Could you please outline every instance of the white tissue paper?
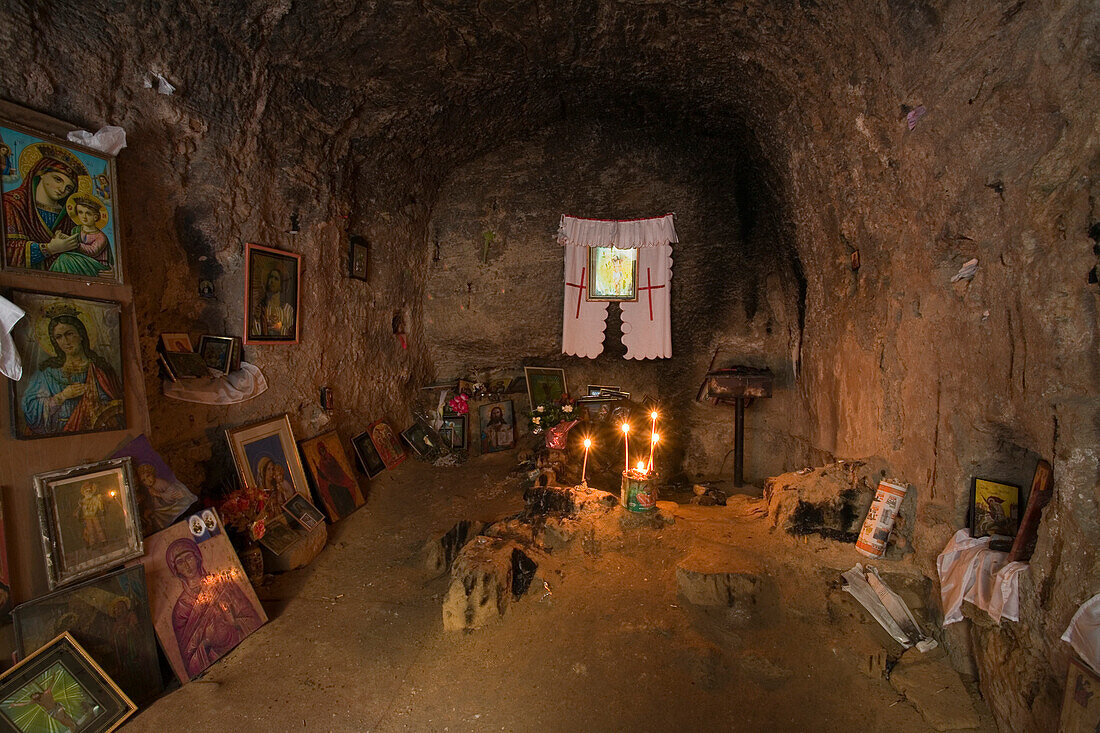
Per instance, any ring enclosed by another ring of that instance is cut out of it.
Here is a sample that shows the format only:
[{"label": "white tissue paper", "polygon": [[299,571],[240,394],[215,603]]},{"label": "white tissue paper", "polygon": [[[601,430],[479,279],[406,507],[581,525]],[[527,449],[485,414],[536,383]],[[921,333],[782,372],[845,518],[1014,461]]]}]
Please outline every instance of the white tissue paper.
[{"label": "white tissue paper", "polygon": [[84,130],[70,131],[67,136],[68,140],[105,153],[111,156],[117,155],[126,145],[126,134],[123,128],[115,126],[104,126],[94,134]]},{"label": "white tissue paper", "polygon": [[1083,604],[1075,614],[1061,639],[1070,644],[1083,660],[1089,664],[1095,673],[1100,674],[1100,594],[1097,594]]}]

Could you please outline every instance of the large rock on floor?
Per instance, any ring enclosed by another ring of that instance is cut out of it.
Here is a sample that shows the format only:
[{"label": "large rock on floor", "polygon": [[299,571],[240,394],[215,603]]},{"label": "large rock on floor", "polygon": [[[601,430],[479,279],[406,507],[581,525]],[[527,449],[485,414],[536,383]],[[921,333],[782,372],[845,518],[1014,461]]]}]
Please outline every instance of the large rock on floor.
[{"label": "large rock on floor", "polygon": [[524,493],[525,513],[529,516],[545,515],[557,513],[572,516],[598,516],[604,514],[618,504],[618,497],[611,493],[588,487],[574,486],[533,486]]},{"label": "large rock on floor", "polygon": [[924,655],[914,647],[905,652],[891,672],[890,681],[894,688],[910,702],[928,723],[938,731],[949,731],[974,729],[980,727],[980,719],[972,704],[968,691],[957,673],[949,664],[945,653],[938,649]]},{"label": "large rock on floor", "polygon": [[[827,538],[844,542],[855,542],[872,501],[879,481],[888,475],[888,467],[882,459],[868,458],[856,461],[841,461],[817,468],[782,474],[765,480],[764,493],[772,525],[798,536],[815,533]],[[891,543],[900,546],[908,546],[915,512],[915,501],[912,496],[907,496],[897,520]]]},{"label": "large rock on floor", "polygon": [[494,537],[478,536],[463,547],[452,564],[450,583],[443,602],[442,613],[444,628],[448,630],[464,630],[480,628],[503,616],[511,600],[517,600],[529,589],[539,565],[513,541]]},{"label": "large rock on floor", "polygon": [[774,585],[761,565],[747,556],[732,553],[727,548],[719,554],[712,552],[698,552],[688,556],[677,565],[676,578],[680,592],[687,601],[698,606],[727,607],[735,610],[747,621],[773,605],[775,593]]},{"label": "large rock on floor", "polygon": [[475,537],[480,534],[485,525],[481,522],[469,520],[461,520],[445,533],[427,541],[421,550],[421,559],[424,565],[435,577],[449,569],[463,547]]}]

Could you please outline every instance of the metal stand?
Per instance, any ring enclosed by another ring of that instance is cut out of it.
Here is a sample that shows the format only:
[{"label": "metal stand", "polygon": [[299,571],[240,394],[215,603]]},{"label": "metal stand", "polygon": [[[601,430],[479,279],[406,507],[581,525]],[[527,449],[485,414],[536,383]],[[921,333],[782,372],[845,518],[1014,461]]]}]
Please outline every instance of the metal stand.
[{"label": "metal stand", "polygon": [[745,397],[739,395],[735,400],[734,475],[733,479],[734,483],[734,487],[741,487],[743,483],[744,455],[744,419]]}]

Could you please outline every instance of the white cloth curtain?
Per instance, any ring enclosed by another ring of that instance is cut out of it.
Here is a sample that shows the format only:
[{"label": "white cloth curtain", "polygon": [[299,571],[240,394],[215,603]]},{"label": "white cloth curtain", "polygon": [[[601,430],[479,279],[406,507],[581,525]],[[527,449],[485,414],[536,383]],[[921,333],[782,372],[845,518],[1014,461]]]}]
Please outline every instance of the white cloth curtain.
[{"label": "white cloth curtain", "polygon": [[627,350],[625,359],[647,359],[668,358],[672,357],[670,302],[672,248],[668,244],[657,247],[647,247],[638,249],[637,301],[621,303],[623,336],[622,341]]},{"label": "white cloth curtain", "polygon": [[661,217],[633,220],[601,220],[562,216],[557,237],[565,252],[565,293],[563,311],[563,353],[594,359],[602,352],[606,325],[607,302],[588,302],[585,295],[591,275],[588,271],[588,247],[612,247],[638,250],[638,299],[633,302],[622,302],[623,341],[628,359],[670,358],[672,354],[670,307],[672,244],[678,242],[672,213]]},{"label": "white cloth curtain", "polygon": [[589,278],[588,267],[588,246],[565,246],[564,289],[562,353],[587,358],[595,358],[602,352],[606,326],[607,302],[587,301],[586,293]]},{"label": "white cloth curtain", "polygon": [[669,214],[662,217],[633,220],[605,220],[580,218],[562,215],[557,240],[562,245],[607,247],[614,246],[620,249],[634,248],[655,247],[678,242],[674,226],[674,214]]}]

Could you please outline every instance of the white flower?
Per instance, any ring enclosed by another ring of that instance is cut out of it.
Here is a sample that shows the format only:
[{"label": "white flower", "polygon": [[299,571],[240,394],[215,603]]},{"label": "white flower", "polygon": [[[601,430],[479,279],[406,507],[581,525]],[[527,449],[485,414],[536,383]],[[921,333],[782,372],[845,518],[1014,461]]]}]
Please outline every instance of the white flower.
[{"label": "white flower", "polygon": [[563,412],[567,413],[571,413],[573,410],[573,406],[567,404],[562,407]]},{"label": "white flower", "polygon": [[540,405],[536,408],[536,411],[540,413],[544,412],[546,406]]},{"label": "white flower", "polygon": [[532,421],[535,425],[539,425],[541,422],[541,418],[535,417],[533,419],[532,417]]}]

